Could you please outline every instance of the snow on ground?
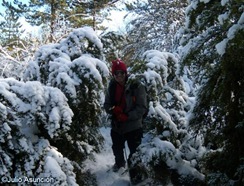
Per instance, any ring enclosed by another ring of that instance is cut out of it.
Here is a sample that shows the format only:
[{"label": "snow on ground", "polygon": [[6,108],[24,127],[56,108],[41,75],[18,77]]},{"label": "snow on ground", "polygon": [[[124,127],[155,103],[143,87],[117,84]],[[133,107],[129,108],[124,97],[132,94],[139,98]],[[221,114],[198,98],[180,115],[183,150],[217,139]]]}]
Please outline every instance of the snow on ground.
[{"label": "snow on ground", "polygon": [[[114,173],[111,169],[114,163],[114,158],[113,153],[111,147],[112,143],[111,141],[110,132],[111,128],[107,127],[102,127],[100,130],[105,140],[104,149],[99,154],[95,154],[95,161],[93,160],[87,160],[85,163],[86,167],[84,167],[92,173],[96,175],[98,186],[128,186],[129,182],[129,177],[127,172],[123,172],[126,170],[124,169],[119,171],[119,173]],[[128,146],[126,150],[128,156],[129,153]]]}]

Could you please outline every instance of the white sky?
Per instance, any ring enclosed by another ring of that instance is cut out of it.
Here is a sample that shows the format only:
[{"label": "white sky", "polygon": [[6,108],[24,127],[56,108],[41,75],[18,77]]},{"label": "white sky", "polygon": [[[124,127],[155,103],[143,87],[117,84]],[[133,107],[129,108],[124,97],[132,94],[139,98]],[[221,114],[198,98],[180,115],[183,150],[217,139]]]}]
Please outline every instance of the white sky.
[{"label": "white sky", "polygon": [[124,32],[125,30],[125,26],[126,20],[124,20],[124,16],[126,15],[126,11],[120,11],[122,12],[116,11],[112,11],[110,16],[108,17],[112,20],[110,21],[104,21],[103,26],[104,24],[104,26],[109,28],[109,31],[119,31]]}]

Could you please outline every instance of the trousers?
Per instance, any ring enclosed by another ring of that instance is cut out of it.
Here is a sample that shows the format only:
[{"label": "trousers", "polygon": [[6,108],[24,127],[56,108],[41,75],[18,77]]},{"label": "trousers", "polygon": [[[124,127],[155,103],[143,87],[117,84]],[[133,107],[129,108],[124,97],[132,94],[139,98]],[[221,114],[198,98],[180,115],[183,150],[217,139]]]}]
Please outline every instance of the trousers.
[{"label": "trousers", "polygon": [[137,147],[141,144],[141,142],[143,135],[143,131],[141,128],[127,133],[125,134],[120,134],[112,130],[111,131],[112,147],[113,153],[115,157],[115,164],[119,167],[123,166],[125,165],[124,150],[125,146],[125,142],[127,142],[127,143],[130,153],[127,160],[129,163],[132,156],[136,151]]}]

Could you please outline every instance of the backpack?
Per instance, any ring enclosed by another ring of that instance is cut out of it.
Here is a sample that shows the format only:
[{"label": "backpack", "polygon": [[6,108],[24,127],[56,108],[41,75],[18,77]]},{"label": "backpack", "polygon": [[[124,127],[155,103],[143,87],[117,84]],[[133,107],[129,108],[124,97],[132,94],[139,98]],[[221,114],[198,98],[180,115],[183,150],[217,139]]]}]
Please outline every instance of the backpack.
[{"label": "backpack", "polygon": [[[141,82],[133,82],[135,83],[131,83],[130,88],[132,90],[132,94],[134,103],[136,102],[136,97],[134,93],[134,91],[139,85],[139,83],[142,84]],[[144,119],[148,116],[149,110],[149,97],[147,92],[147,88],[143,85],[146,91],[147,106],[145,113],[143,115],[143,119]]]},{"label": "backpack", "polygon": [[[111,83],[109,87],[109,93],[111,97],[112,103],[113,104],[115,105],[115,100],[114,93],[116,88],[116,84],[115,80],[113,80],[109,83]],[[137,87],[138,89],[139,84],[141,84],[143,83],[138,81],[137,81],[130,82],[130,86],[129,84],[131,91],[132,89],[132,97],[133,97],[132,99],[135,104],[136,101],[136,97],[134,93],[134,91]],[[149,112],[149,97],[147,91],[147,89],[144,85],[146,91],[147,105],[146,111],[143,115],[143,119],[145,119],[147,116]]]}]

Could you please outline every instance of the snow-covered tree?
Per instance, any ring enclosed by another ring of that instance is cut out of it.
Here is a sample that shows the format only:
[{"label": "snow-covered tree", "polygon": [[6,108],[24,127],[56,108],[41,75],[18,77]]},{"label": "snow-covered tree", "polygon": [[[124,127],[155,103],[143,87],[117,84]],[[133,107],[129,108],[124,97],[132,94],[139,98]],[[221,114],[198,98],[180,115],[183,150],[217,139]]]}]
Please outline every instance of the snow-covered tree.
[{"label": "snow-covered tree", "polygon": [[135,59],[140,56],[145,52],[152,49],[173,52],[174,44],[174,37],[179,28],[183,25],[184,21],[184,9],[187,5],[186,0],[172,0],[168,1],[162,0],[148,0],[140,1],[142,0],[137,0],[132,3],[128,3],[127,7],[129,11],[133,16],[130,22],[127,26],[127,30],[130,42],[124,50],[125,55],[129,54],[131,58],[129,59]]},{"label": "snow-covered tree", "polygon": [[31,184],[36,180],[36,184],[55,185],[76,185],[76,177],[72,163],[65,157],[54,147],[50,144],[47,138],[57,138],[68,131],[71,125],[73,113],[68,104],[65,96],[59,89],[48,86],[44,86],[39,82],[21,82],[14,79],[0,79],[0,145],[0,162],[1,164],[0,169],[1,183],[7,183]]},{"label": "snow-covered tree", "polygon": [[23,46],[25,41],[21,38],[22,33],[23,35],[24,29],[22,29],[22,25],[19,21],[20,16],[11,3],[4,0],[1,5],[6,9],[5,11],[0,13],[0,18],[2,18],[0,22],[0,61],[1,61],[0,66],[0,77],[15,77],[19,79],[20,79],[22,73],[25,67],[26,63],[25,59],[23,58],[27,58],[26,53],[26,52]]},{"label": "snow-covered tree", "polygon": [[131,74],[129,81],[133,81],[135,79],[141,79],[144,83],[147,89],[149,102],[149,109],[148,116],[144,122],[144,126],[147,132],[137,154],[134,157],[134,161],[142,175],[151,177],[161,184],[166,185],[171,183],[176,184],[198,184],[203,181],[204,177],[197,169],[197,163],[204,150],[201,145],[201,138],[198,137],[194,138],[188,130],[188,116],[194,103],[194,98],[188,96],[193,88],[191,82],[187,77],[179,76],[179,61],[178,56],[172,53],[162,52],[155,50],[149,50],[144,53],[142,60],[135,62],[131,68]]},{"label": "snow-covered tree", "polygon": [[36,52],[34,60],[28,64],[24,80],[36,80],[46,85],[59,88],[64,93],[68,99],[68,103],[74,114],[70,128],[70,130],[63,134],[62,138],[56,138],[51,141],[52,145],[58,147],[59,151],[70,159],[77,162],[81,165],[82,161],[86,159],[88,155],[95,151],[98,152],[103,140],[98,130],[100,126],[100,117],[103,94],[103,90],[106,79],[109,74],[108,68],[103,60],[102,51],[102,44],[91,27],[84,27],[75,30],[65,39],[56,44],[52,44],[43,46]]},{"label": "snow-covered tree", "polygon": [[111,61],[117,58],[121,58],[124,57],[122,53],[123,49],[125,46],[128,40],[125,38],[127,37],[117,32],[111,32],[113,31],[107,32],[105,30],[105,32],[101,34],[101,40],[103,44],[104,54],[106,58],[107,61]]},{"label": "snow-covered tree", "polygon": [[21,41],[17,42],[18,44],[19,45],[14,45],[15,42],[12,43],[12,48],[7,47],[9,46],[4,47],[0,46],[0,62],[1,60],[0,67],[0,77],[3,78],[13,77],[17,79],[22,79],[23,73],[27,65],[28,61],[30,61],[31,60],[33,55],[36,48],[36,43],[32,41],[30,41],[30,39],[26,37],[26,41]]},{"label": "snow-covered tree", "polygon": [[[110,8],[115,6],[115,3],[120,0],[98,0],[100,1],[92,0],[83,1],[77,0],[72,0],[70,3],[71,6],[70,7],[71,11],[68,12],[70,16],[66,16],[71,24],[74,28],[83,26],[84,25],[88,25],[92,27],[93,27],[94,30],[97,30],[99,26],[98,25],[105,19],[101,10]],[[80,19],[80,17],[83,17],[83,19]]]},{"label": "snow-covered tree", "polygon": [[235,0],[231,1],[227,0],[216,1],[212,0],[191,0],[186,12],[186,25],[183,31],[181,53],[184,64],[189,66],[196,78],[196,81],[200,86],[194,111],[191,117],[191,125],[197,133],[202,133],[204,137],[204,143],[209,149],[209,153],[206,157],[203,169],[206,173],[207,177],[207,181],[209,185],[243,185],[244,145],[242,142],[244,135],[244,116],[243,112],[244,88],[244,60],[243,56],[244,48],[244,11],[243,1]]}]

